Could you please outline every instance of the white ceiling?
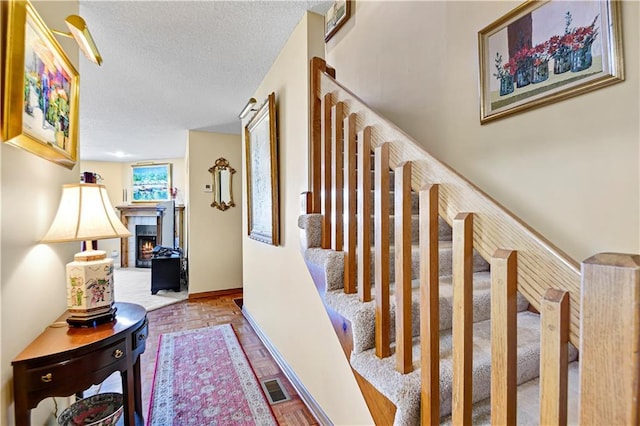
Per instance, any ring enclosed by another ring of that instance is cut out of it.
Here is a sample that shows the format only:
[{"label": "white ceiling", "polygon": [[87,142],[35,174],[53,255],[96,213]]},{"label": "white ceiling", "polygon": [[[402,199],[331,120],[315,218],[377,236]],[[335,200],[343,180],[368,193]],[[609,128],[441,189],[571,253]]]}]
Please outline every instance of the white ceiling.
[{"label": "white ceiling", "polygon": [[240,134],[241,128],[238,114],[252,95],[306,10],[324,14],[332,2],[314,0],[262,1],[102,1],[80,0],[80,14],[85,20],[103,58],[103,66],[97,67],[80,53],[80,159],[102,161],[133,161],[184,157],[188,129]]}]

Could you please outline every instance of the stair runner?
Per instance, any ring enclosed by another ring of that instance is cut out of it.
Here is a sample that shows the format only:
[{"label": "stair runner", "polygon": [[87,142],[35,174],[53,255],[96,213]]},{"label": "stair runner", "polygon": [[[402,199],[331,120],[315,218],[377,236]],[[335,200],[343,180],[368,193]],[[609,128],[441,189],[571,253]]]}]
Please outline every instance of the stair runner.
[{"label": "stair runner", "polygon": [[[353,348],[350,361],[353,368],[397,406],[394,425],[420,425],[420,396],[419,285],[418,276],[419,270],[417,218],[418,212],[417,194],[412,192],[412,323],[414,371],[408,374],[402,374],[395,369],[395,354],[381,360],[375,354],[375,301],[361,303],[357,294],[345,294],[343,290],[344,253],[320,248],[321,218],[319,214],[304,215],[299,218],[305,260],[308,267],[323,271],[326,284],[325,303],[352,324]],[[473,298],[474,338],[473,361],[473,402],[478,404],[478,414],[474,404],[474,418],[488,420],[488,399],[490,395],[491,364],[490,317],[490,265],[474,251]],[[439,222],[440,328],[440,413],[445,422],[451,412],[453,371],[452,364],[452,233],[450,227],[441,217]],[[526,299],[518,293],[517,306],[517,345],[518,385],[537,378],[539,373],[540,353],[539,315],[528,310],[529,305]],[[395,337],[395,323],[394,270],[395,262],[390,261],[391,342]],[[569,353],[570,362],[577,358],[577,351],[571,345]],[[393,215],[393,191],[389,209]],[[390,226],[392,244],[394,226]],[[390,180],[393,189],[393,171]],[[392,245],[390,259],[394,258]],[[372,260],[371,278],[374,273]]]}]

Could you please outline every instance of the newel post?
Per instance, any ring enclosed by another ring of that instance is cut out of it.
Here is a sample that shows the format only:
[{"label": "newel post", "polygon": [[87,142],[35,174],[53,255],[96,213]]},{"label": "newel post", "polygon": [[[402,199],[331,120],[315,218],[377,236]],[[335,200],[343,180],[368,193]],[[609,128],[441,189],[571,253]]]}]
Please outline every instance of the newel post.
[{"label": "newel post", "polygon": [[640,255],[601,253],[591,257],[582,263],[581,303],[582,307],[580,349],[580,424],[600,425],[605,424],[639,424],[640,383]]}]

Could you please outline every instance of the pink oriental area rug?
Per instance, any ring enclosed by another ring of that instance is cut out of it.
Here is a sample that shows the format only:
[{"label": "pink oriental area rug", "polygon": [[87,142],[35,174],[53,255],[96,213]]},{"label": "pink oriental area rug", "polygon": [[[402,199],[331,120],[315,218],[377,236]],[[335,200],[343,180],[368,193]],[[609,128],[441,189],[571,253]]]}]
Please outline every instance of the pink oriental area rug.
[{"label": "pink oriental area rug", "polygon": [[166,334],[162,334],[160,338],[156,367],[147,422],[147,426],[191,425],[196,426],[219,425],[277,425],[271,409],[231,325],[227,324],[217,326]]}]

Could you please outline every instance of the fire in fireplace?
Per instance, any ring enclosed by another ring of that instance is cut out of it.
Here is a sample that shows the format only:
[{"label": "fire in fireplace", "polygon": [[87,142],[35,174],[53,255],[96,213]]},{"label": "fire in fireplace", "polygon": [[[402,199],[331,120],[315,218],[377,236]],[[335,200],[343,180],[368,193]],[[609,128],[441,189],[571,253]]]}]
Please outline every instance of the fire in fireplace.
[{"label": "fire in fireplace", "polygon": [[152,251],[156,244],[156,235],[157,229],[156,225],[136,225],[135,229],[136,245],[136,258],[135,267],[148,268],[151,268]]}]

